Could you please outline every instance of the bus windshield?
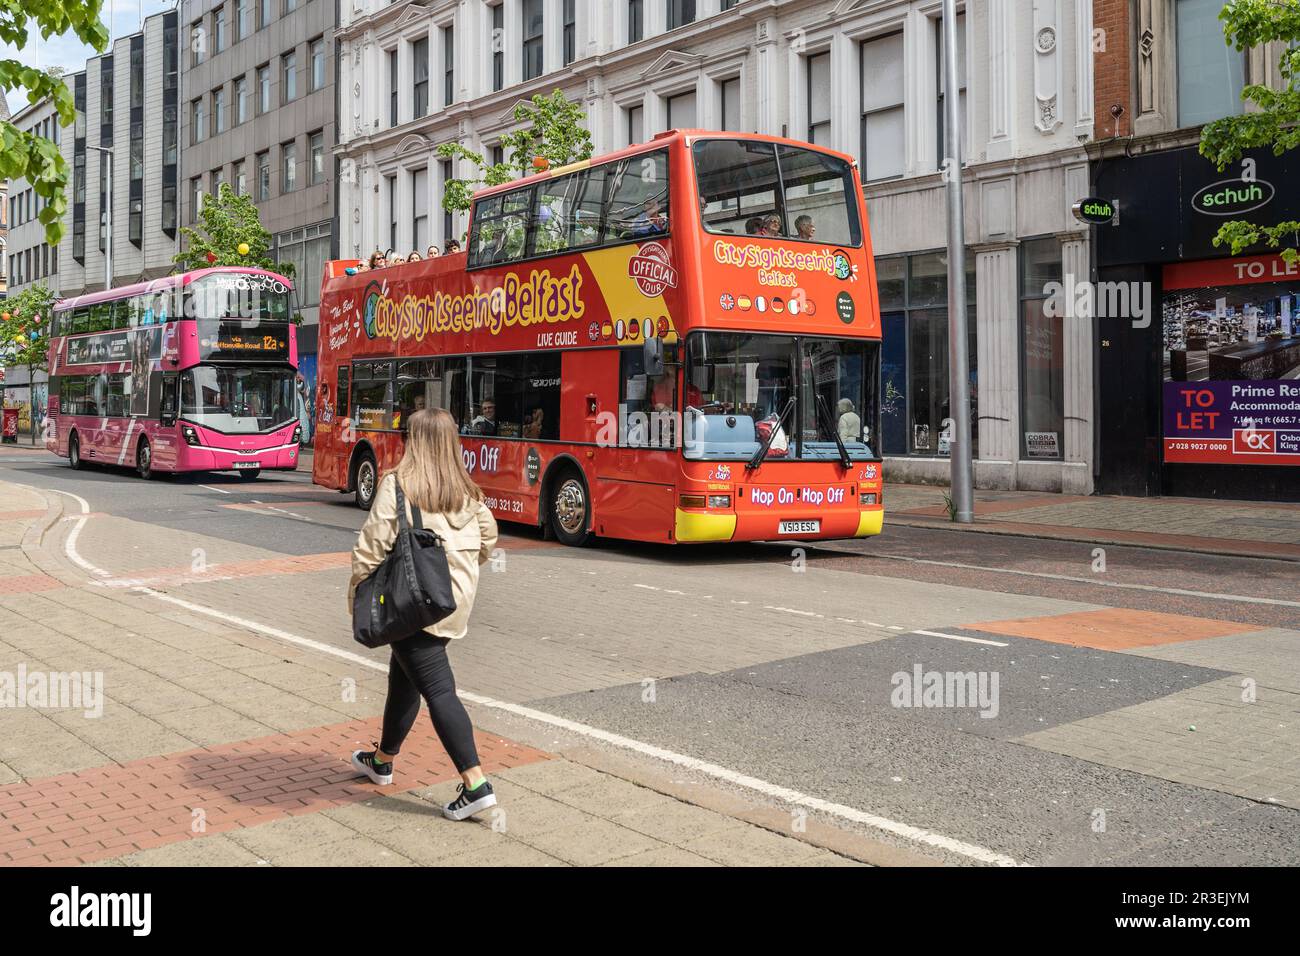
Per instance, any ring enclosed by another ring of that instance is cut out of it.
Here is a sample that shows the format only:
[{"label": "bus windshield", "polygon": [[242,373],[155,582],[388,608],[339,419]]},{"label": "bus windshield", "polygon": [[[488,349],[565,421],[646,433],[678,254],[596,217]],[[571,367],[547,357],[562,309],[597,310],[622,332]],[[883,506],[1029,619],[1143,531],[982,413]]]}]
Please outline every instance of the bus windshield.
[{"label": "bus windshield", "polygon": [[712,233],[743,235],[856,247],[861,245],[862,237],[851,166],[836,157],[804,148],[747,140],[700,140],[693,147],[704,228]]},{"label": "bus windshield", "polygon": [[290,290],[283,280],[271,275],[258,273],[218,273],[197,278],[186,287],[189,310],[186,317],[211,320],[232,319],[258,320],[266,322],[288,323],[291,316]]},{"label": "bus windshield", "polygon": [[805,338],[781,335],[701,331],[688,337],[684,450],[687,459],[750,459],[770,439],[766,458],[839,459],[841,446],[853,460],[876,459],[873,447],[876,343],[857,340]]},{"label": "bus windshield", "polygon": [[228,434],[247,434],[267,431],[282,426],[297,417],[293,370],[281,367],[224,367],[200,365],[181,373],[181,415],[189,421]]}]

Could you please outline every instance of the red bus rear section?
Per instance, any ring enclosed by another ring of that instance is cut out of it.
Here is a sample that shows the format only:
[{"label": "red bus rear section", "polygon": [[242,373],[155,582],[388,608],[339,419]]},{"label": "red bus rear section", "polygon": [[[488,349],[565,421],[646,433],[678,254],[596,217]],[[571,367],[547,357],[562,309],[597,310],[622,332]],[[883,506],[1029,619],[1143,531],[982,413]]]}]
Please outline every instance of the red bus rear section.
[{"label": "red bus rear section", "polygon": [[593,535],[665,543],[846,538],[880,533],[882,466],[877,448],[880,321],[862,190],[852,158],[772,137],[674,131],[638,147],[477,193],[464,253],[370,271],[354,260],[329,263],[323,280],[313,481],[370,503],[378,479],[401,459],[403,419],[421,407],[447,407],[461,429],[463,461],[498,519],[548,527],[562,542],[579,545]]}]

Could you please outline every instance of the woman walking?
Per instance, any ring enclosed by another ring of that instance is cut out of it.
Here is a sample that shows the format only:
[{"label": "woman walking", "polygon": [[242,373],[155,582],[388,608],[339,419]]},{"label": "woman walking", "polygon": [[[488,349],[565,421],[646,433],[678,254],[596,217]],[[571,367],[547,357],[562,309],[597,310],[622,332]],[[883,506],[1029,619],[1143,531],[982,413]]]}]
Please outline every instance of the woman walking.
[{"label": "woman walking", "polygon": [[391,645],[388,690],[383,717],[382,738],[373,750],[352,753],[353,768],[379,785],[392,783],[393,763],[416,719],[421,698],[426,702],[436,733],[463,779],[456,798],[442,809],[447,818],[460,821],[496,804],[496,797],[479,764],[470,720],[458,696],[446,649],[451,641],[464,637],[478,582],[479,566],[489,559],[498,537],[496,521],[482,501],[482,493],[464,467],[455,421],[445,409],[415,411],[408,420],[404,455],[396,470],[383,478],[352,555],[352,572],[348,595],[350,612],[356,587],[381,564],[398,535],[397,495],[398,482],[408,503],[408,522],[412,506],[420,510],[423,526],[441,536],[448,561],[456,610],[444,619]]}]

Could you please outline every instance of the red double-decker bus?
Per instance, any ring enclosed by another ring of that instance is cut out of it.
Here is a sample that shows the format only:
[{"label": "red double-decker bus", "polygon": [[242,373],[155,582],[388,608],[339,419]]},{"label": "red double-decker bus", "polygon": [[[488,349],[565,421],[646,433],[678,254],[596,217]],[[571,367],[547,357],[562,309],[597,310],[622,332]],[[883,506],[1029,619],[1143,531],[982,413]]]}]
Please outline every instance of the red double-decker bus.
[{"label": "red double-decker bus", "polygon": [[448,408],[461,429],[464,461],[499,519],[544,526],[565,544],[584,544],[592,535],[661,542],[842,538],[880,533],[882,517],[878,398],[880,324],[872,254],[858,171],[851,157],[778,137],[672,130],[644,144],[480,192],[474,197],[466,252],[373,271],[354,260],[329,263],[322,286],[315,483],[353,494],[368,509],[378,480],[402,455],[402,422],[416,408]]},{"label": "red double-decker bus", "polygon": [[161,472],[234,470],[244,479],[254,479],[264,470],[296,470],[302,433],[295,379],[297,360],[296,331],[291,320],[291,284],[285,277],[257,269],[213,267],[63,300],[54,308],[49,356],[50,394],[45,447],[55,454],[67,458],[74,469],[93,463],[133,467],[145,479]]}]

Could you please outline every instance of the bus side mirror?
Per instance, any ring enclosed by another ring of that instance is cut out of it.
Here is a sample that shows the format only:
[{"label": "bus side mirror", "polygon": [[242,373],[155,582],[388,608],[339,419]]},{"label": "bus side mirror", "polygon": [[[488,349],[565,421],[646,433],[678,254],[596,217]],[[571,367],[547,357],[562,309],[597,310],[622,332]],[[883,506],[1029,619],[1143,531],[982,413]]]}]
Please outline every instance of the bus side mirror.
[{"label": "bus side mirror", "polygon": [[644,371],[647,376],[656,377],[664,374],[664,345],[662,339],[657,337],[652,337],[645,340],[643,357]]}]

